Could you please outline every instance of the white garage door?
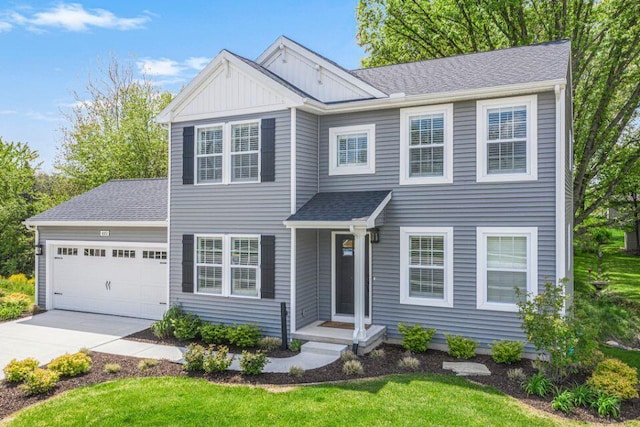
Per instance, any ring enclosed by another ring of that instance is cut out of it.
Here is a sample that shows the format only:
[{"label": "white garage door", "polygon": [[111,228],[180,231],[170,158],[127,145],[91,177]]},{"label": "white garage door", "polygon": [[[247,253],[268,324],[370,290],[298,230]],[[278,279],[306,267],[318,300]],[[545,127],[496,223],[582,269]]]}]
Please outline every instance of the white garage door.
[{"label": "white garage door", "polygon": [[154,319],[160,319],[166,308],[167,270],[167,256],[166,247],[134,246],[126,244],[112,246],[89,243],[85,245],[69,244],[61,244],[52,247],[49,256],[53,256],[52,269],[52,307],[55,308]]}]

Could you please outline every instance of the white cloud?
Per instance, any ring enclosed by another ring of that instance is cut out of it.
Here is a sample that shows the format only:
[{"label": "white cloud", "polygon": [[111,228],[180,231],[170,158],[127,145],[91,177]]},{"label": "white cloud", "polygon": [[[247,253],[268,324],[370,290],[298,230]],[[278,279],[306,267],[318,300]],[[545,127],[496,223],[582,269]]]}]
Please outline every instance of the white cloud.
[{"label": "white cloud", "polygon": [[199,71],[206,67],[206,66],[211,60],[211,58],[207,57],[191,57],[184,61],[185,65],[192,69]]},{"label": "white cloud", "polygon": [[7,24],[10,26],[3,31],[11,30],[11,24],[20,25],[25,27],[29,30],[35,32],[42,32],[48,28],[60,28],[68,31],[77,32],[82,32],[94,28],[113,29],[123,31],[142,28],[152,18],[147,14],[132,18],[119,17],[112,12],[104,9],[85,9],[82,4],[74,3],[61,3],[52,8],[29,15],[13,12],[8,15],[11,22],[0,22],[0,31],[2,31],[2,24]]},{"label": "white cloud", "polygon": [[0,21],[0,33],[5,32],[11,31],[11,30],[13,27],[14,26],[10,23],[5,21]]},{"label": "white cloud", "polygon": [[48,113],[43,113],[32,111],[28,111],[25,115],[30,118],[35,120],[51,122],[56,122],[61,121],[64,119],[58,115],[53,114],[55,113],[46,112]]},{"label": "white cloud", "polygon": [[184,71],[185,67],[181,65],[176,61],[166,58],[154,59],[146,58],[137,62],[137,65],[140,72],[150,76],[175,76],[179,75]]},{"label": "white cloud", "polygon": [[0,110],[0,115],[10,115],[17,114],[17,111],[13,110]]}]

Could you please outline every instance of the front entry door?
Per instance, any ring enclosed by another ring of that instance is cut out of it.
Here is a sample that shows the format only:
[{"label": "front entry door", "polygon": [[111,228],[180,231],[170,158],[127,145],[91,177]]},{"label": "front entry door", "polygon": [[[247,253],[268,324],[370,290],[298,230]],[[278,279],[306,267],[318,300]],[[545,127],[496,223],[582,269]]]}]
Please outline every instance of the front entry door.
[{"label": "front entry door", "polygon": [[[335,264],[335,290],[334,294],[335,302],[335,316],[353,317],[354,313],[354,236],[350,234],[335,234],[334,260]],[[369,261],[369,236],[366,236],[365,245],[365,316],[369,317],[370,284]]]}]

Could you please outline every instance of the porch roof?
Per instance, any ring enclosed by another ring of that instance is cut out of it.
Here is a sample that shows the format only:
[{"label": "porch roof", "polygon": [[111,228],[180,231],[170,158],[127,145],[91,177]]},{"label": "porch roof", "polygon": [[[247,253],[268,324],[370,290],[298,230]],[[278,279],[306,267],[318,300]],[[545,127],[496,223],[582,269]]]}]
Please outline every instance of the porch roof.
[{"label": "porch roof", "polygon": [[284,225],[290,228],[338,228],[361,227],[371,228],[375,226],[376,220],[391,199],[392,190],[376,191],[334,192],[320,192],[315,195],[294,214],[284,221]]}]

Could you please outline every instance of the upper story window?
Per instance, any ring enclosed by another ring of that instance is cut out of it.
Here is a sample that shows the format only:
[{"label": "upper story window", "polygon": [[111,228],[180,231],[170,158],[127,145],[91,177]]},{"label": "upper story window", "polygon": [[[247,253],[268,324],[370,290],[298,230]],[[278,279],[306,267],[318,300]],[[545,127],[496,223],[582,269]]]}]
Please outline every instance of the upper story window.
[{"label": "upper story window", "polygon": [[195,164],[197,184],[223,184],[243,182],[259,182],[260,148],[260,121],[250,121],[205,125],[196,127],[196,137]]},{"label": "upper story window", "polygon": [[329,128],[329,175],[370,174],[375,173],[375,124],[362,125],[333,128]]},{"label": "upper story window", "polygon": [[452,183],[453,179],[452,173],[453,166],[453,104],[400,109],[400,185]]},{"label": "upper story window", "polygon": [[537,180],[537,95],[477,101],[477,182],[486,182]]}]

